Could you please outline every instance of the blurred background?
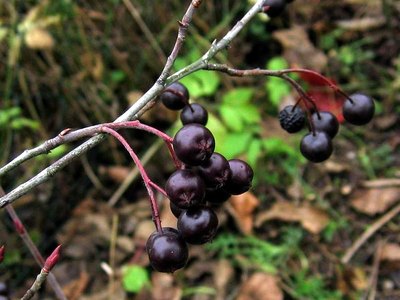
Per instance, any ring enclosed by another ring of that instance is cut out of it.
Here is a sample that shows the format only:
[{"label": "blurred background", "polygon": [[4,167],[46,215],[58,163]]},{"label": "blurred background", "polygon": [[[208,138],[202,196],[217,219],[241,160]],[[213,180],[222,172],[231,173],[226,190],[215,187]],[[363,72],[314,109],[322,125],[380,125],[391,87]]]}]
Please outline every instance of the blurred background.
[{"label": "blurred background", "polygon": [[[154,229],[146,193],[129,157],[118,144],[110,138],[16,202],[14,206],[41,252],[48,255],[57,244],[63,243],[63,255],[54,272],[69,299],[395,299],[400,299],[400,150],[400,2],[395,0],[296,0],[288,6],[282,16],[272,19],[260,14],[241,33],[226,50],[217,55],[215,61],[237,68],[257,68],[280,69],[290,67],[308,68],[320,72],[336,82],[348,93],[362,91],[376,99],[376,116],[368,126],[356,127],[342,122],[339,134],[334,141],[334,154],[328,161],[320,164],[308,163],[300,154],[299,143],[304,133],[289,135],[280,128],[277,115],[281,107],[296,102],[297,94],[281,79],[260,77],[235,78],[219,73],[203,71],[192,74],[182,80],[191,93],[191,101],[203,104],[210,113],[208,126],[216,137],[217,150],[229,158],[239,157],[249,162],[256,172],[252,192],[232,198],[218,210],[220,225],[217,237],[208,245],[191,247],[189,263],[186,268],[172,275],[152,272],[143,244]],[[65,128],[79,128],[114,120],[139,98],[157,79],[176,38],[178,24],[189,1],[120,0],[88,1],[56,0],[0,0],[0,166],[5,164],[24,150],[55,136]],[[174,67],[176,71],[197,59],[208,50],[213,40],[221,38],[251,6],[249,2],[236,0],[204,1],[195,15],[182,51]],[[14,229],[5,211],[0,210],[0,243],[7,246],[5,261],[0,266],[0,282],[7,285],[10,299],[20,298],[40,270]],[[162,187],[174,168],[162,143],[151,135],[131,130],[123,133],[142,159],[151,178]],[[6,191],[10,191],[75,147],[80,143],[58,147],[50,153],[33,159],[1,178],[1,184]],[[295,77],[313,97],[321,109],[333,111],[341,122],[341,98],[312,77]],[[142,121],[172,134],[180,124],[177,114],[157,104],[141,117]],[[159,197],[163,225],[174,225],[176,221],[169,210],[168,200]],[[55,299],[48,285],[39,294],[37,299]],[[361,247],[353,251],[352,245],[361,237]],[[369,228],[374,230],[367,236],[361,236]]]}]

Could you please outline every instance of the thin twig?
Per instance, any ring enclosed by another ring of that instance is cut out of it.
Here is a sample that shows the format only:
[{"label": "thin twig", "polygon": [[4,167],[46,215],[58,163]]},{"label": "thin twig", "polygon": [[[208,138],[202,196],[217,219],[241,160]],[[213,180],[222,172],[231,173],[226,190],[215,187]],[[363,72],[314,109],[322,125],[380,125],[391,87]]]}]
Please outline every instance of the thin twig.
[{"label": "thin twig", "polygon": [[392,219],[398,214],[400,213],[400,203],[397,205],[384,215],[377,220],[363,232],[363,233],[346,252],[344,256],[342,257],[341,262],[344,264],[348,264],[351,259],[361,246],[383,226]]},{"label": "thin twig", "polygon": [[[5,207],[8,214],[13,222],[15,228],[22,240],[32,255],[37,264],[41,267],[43,267],[45,260],[31,238],[22,222],[17,213],[11,204]],[[54,274],[50,273],[49,276],[49,283],[55,294],[57,298],[62,300],[66,300],[66,297]],[[4,195],[4,191],[0,185],[0,195]]]}]

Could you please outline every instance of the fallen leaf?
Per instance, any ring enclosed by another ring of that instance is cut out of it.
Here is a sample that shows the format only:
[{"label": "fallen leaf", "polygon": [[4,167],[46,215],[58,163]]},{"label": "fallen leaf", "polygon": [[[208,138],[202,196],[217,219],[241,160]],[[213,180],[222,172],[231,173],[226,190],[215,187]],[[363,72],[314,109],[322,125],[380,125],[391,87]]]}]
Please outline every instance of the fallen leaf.
[{"label": "fallen leaf", "polygon": [[364,213],[368,215],[373,215],[384,212],[388,209],[395,203],[400,200],[400,188],[396,187],[392,187],[390,188],[382,188],[362,189],[355,192],[351,199],[351,204],[353,208],[360,212]]},{"label": "fallen leaf", "polygon": [[315,48],[311,42],[304,27],[297,26],[290,29],[285,30],[281,30],[275,31],[273,35],[282,45],[284,49],[284,57],[289,61],[290,65],[294,65],[303,67],[318,71],[323,70],[327,63],[327,58],[325,54],[321,51]]},{"label": "fallen leaf", "polygon": [[99,174],[103,176],[105,176],[117,183],[123,183],[126,178],[130,172],[132,168],[121,166],[100,166],[99,169]]},{"label": "fallen leaf", "polygon": [[234,270],[232,265],[229,261],[225,259],[220,259],[215,265],[214,263],[213,277],[213,281],[217,290],[216,300],[221,300],[226,299],[227,287],[227,286],[231,281],[234,274]]},{"label": "fallen leaf", "polygon": [[265,273],[258,272],[253,274],[248,280],[243,283],[240,289],[238,297],[235,299],[240,300],[281,300],[285,297],[279,285],[279,281],[277,277],[273,275]]},{"label": "fallen leaf", "polygon": [[54,46],[54,40],[53,38],[47,30],[39,28],[35,28],[28,31],[25,36],[25,42],[28,47],[32,49],[44,50],[45,49],[52,49]]},{"label": "fallen leaf", "polygon": [[259,206],[259,200],[252,192],[247,192],[240,195],[233,196],[228,200],[231,205],[232,209],[227,208],[235,220],[240,230],[245,234],[251,234],[253,229],[254,217],[254,212],[255,208]]},{"label": "fallen leaf", "polygon": [[174,275],[156,272],[152,272],[152,299],[157,300],[177,300],[181,299],[182,292],[181,288],[174,286]]},{"label": "fallen leaf", "polygon": [[380,256],[381,260],[388,261],[400,261],[400,244],[392,243],[388,243],[383,246],[381,257]]},{"label": "fallen leaf", "polygon": [[365,272],[362,268],[356,267],[345,267],[344,269],[340,268],[337,268],[337,288],[345,295],[351,295],[355,290],[359,291],[360,290],[365,290],[368,286],[369,282]]},{"label": "fallen leaf", "polygon": [[300,222],[304,229],[305,229],[312,233],[317,234],[322,231],[329,222],[329,218],[325,212],[321,210],[311,206],[307,205],[296,206],[296,205],[286,201],[279,201],[274,204],[271,209],[262,213],[257,216],[255,223],[257,227],[267,221],[272,220],[277,220],[289,222]]}]

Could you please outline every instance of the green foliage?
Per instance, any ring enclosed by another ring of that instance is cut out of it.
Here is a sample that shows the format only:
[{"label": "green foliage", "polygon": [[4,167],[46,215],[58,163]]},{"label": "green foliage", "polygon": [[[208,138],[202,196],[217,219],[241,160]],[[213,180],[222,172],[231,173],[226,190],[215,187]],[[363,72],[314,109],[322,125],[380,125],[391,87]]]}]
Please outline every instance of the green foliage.
[{"label": "green foliage", "polygon": [[31,119],[26,118],[22,116],[21,108],[17,107],[10,107],[12,108],[7,108],[0,110],[0,128],[8,128],[8,127],[12,129],[19,130],[27,128],[34,130],[38,130],[40,126],[40,123]]},{"label": "green foliage", "polygon": [[[220,83],[220,79],[216,72],[204,71],[200,70],[193,73],[186,77],[181,79],[180,82],[186,86],[190,92],[191,96],[196,98],[204,96],[211,96],[215,94]],[[201,55],[200,51],[196,46],[191,47],[192,51],[187,54],[186,56],[177,58],[174,65],[177,70],[181,69],[185,67],[194,61],[198,59]]]},{"label": "green foliage", "polygon": [[321,277],[315,276],[308,276],[307,271],[303,269],[303,270],[294,274],[292,285],[294,295],[293,296],[297,299],[322,300],[330,299],[331,300],[336,300],[343,299],[342,294],[338,291],[334,291],[327,289],[326,285],[324,281]]},{"label": "green foliage", "polygon": [[133,293],[137,293],[138,292],[143,288],[150,285],[150,280],[148,271],[144,268],[140,266],[136,265],[128,265],[123,268],[122,273],[123,271],[122,281],[123,287],[125,291]]},{"label": "green foliage", "polygon": [[[289,95],[291,88],[289,84],[285,81],[280,78],[274,77],[267,77],[265,86],[269,101],[275,108],[277,108],[283,97]],[[274,57],[267,62],[266,68],[270,70],[276,70],[285,69],[289,67],[286,61],[283,57]]]},{"label": "green foliage", "polygon": [[241,267],[250,267],[273,273],[277,271],[277,267],[281,265],[286,259],[290,249],[284,245],[277,245],[264,241],[252,236],[237,236],[230,234],[220,234],[213,242],[207,245],[208,250],[217,252],[219,256],[233,261],[233,263],[238,265]]}]

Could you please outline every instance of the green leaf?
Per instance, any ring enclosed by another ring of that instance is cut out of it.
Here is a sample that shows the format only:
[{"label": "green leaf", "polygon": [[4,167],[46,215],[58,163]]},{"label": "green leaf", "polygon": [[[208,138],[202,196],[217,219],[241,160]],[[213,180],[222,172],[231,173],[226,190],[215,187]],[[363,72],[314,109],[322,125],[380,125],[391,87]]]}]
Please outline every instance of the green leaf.
[{"label": "green leaf", "polygon": [[149,285],[150,281],[148,271],[144,268],[140,266],[136,265],[128,265],[130,266],[125,266],[122,271],[123,273],[122,283],[125,290],[132,293],[136,293],[140,291],[145,286]]},{"label": "green leaf", "polygon": [[221,153],[223,155],[228,159],[231,159],[238,156],[240,154],[245,153],[248,148],[252,135],[251,133],[243,132],[245,133],[239,132],[241,133],[233,133],[226,135],[222,144],[216,144],[216,151]]},{"label": "green leaf", "polygon": [[262,150],[262,142],[258,139],[253,139],[251,142],[247,151],[247,161],[251,166],[251,167],[255,168],[256,164],[258,159],[261,154]]},{"label": "green leaf", "polygon": [[235,107],[228,105],[221,105],[219,109],[221,117],[224,122],[228,128],[232,129],[234,131],[238,132],[242,131],[244,126],[241,115],[240,111]]},{"label": "green leaf", "polygon": [[254,94],[254,89],[252,88],[237,88],[229,91],[223,95],[222,101],[224,104],[235,105],[241,105],[249,103]]},{"label": "green leaf", "polygon": [[267,69],[272,70],[276,70],[285,69],[288,67],[288,63],[286,61],[283,57],[272,57],[267,63]]},{"label": "green leaf", "polygon": [[237,106],[237,109],[236,109],[240,116],[243,121],[248,124],[256,124],[260,122],[261,120],[261,116],[259,110],[255,105],[250,104],[247,104],[243,105]]},{"label": "green leaf", "polygon": [[206,127],[212,132],[217,146],[224,143],[224,140],[227,134],[227,129],[223,123],[213,114],[209,112],[207,125]]},{"label": "green leaf", "polygon": [[[266,81],[265,87],[268,95],[269,101],[276,107],[278,106],[282,98],[290,93],[291,89],[289,84],[285,81],[279,78],[273,77],[268,77]],[[274,57],[267,62],[266,68],[270,70],[279,70],[288,68],[288,64],[283,57]]]},{"label": "green leaf", "polygon": [[11,128],[18,130],[25,128],[29,128],[34,130],[38,130],[40,126],[40,123],[34,120],[33,120],[26,118],[20,117],[13,120],[12,120],[10,124]]}]

